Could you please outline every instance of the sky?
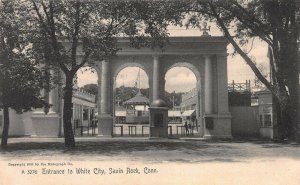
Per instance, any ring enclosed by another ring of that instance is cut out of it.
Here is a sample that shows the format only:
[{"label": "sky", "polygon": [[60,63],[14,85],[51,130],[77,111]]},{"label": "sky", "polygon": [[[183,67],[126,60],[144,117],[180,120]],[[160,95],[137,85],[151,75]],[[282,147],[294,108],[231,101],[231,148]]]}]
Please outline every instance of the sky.
[{"label": "sky", "polygon": [[[192,71],[186,68],[182,67],[176,67],[169,70],[166,75],[166,84],[165,89],[169,92],[186,92],[196,87],[196,78]],[[229,54],[227,58],[228,78],[228,83],[230,83],[234,80],[236,83],[242,83],[247,81],[245,80],[250,80],[252,84],[255,78],[254,74],[250,68],[241,57],[237,54],[232,57],[233,49],[230,43],[227,47],[227,53]],[[269,73],[267,55],[267,46],[268,45],[256,38],[246,46],[245,51],[258,63],[256,64],[262,65],[265,73]],[[122,85],[129,86],[133,87],[137,79],[139,68],[137,67],[129,67],[122,70],[118,75],[116,80],[117,82],[117,87]],[[97,83],[97,74],[90,71],[81,72],[83,70],[79,70],[77,74],[78,76],[78,86],[80,87],[86,84],[93,83]],[[197,29],[192,29],[186,30],[185,28],[171,27],[169,29],[170,36],[201,36],[201,31]],[[140,68],[140,88],[148,88],[148,78],[145,72]],[[216,28],[212,24],[212,28],[208,33],[213,36],[222,36],[222,33]]]}]

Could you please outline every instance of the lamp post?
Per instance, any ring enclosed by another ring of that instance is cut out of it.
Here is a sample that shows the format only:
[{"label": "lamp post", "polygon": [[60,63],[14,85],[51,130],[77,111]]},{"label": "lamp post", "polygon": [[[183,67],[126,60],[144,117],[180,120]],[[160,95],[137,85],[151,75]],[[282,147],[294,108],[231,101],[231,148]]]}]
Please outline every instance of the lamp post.
[{"label": "lamp post", "polygon": [[173,110],[175,110],[175,97],[173,95]]}]

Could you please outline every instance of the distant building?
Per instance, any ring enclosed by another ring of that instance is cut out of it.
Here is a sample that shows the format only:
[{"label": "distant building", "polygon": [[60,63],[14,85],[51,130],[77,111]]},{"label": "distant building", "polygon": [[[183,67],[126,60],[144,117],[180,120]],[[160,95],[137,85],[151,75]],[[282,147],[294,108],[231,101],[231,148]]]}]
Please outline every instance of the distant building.
[{"label": "distant building", "polygon": [[149,104],[149,99],[142,94],[139,89],[138,94],[132,98],[124,102],[124,106],[126,107],[126,116],[125,123],[138,124],[145,124],[149,123],[149,110],[148,112]]},{"label": "distant building", "polygon": [[83,126],[88,127],[91,122],[92,119],[94,118],[97,111],[96,110],[95,95],[93,95],[87,92],[80,88],[74,92],[73,95],[72,104],[73,102],[73,117],[72,115],[73,122],[75,125],[75,127]]},{"label": "distant building", "polygon": [[[37,110],[26,112],[21,114],[17,114],[12,108],[9,112],[10,118],[10,124],[9,135],[12,136],[59,136],[62,132],[62,124],[60,124],[60,127],[54,127],[51,125],[46,129],[41,128],[40,125],[34,125],[32,120],[33,116],[36,112],[40,111],[41,114],[44,114],[42,108],[41,110]],[[72,100],[73,106],[73,115],[72,117],[73,127],[78,128],[82,126],[85,127],[89,127],[93,118],[96,113],[96,109],[95,96],[87,92],[82,89],[78,89],[74,91]],[[58,122],[62,123],[62,117],[63,115],[62,110],[62,106],[57,106],[56,104],[56,109],[58,113],[59,117],[58,118]],[[4,120],[3,115],[3,111],[0,111],[0,130],[2,135],[3,124]],[[51,112],[45,115],[46,116],[51,116]],[[48,124],[45,122],[40,122],[40,124]],[[54,97],[57,98],[62,98],[60,97]]]},{"label": "distant building", "polygon": [[272,95],[270,91],[268,90],[264,90],[262,91],[256,92],[256,94],[258,98],[259,119],[260,121],[260,131],[259,129],[260,135],[261,137],[266,138],[274,139],[274,128],[272,112]]},{"label": "distant building", "polygon": [[183,124],[185,122],[186,122],[194,127],[198,128],[198,124],[196,121],[196,103],[198,98],[197,89],[195,88],[191,90],[190,91],[183,94],[182,94],[181,109],[182,114],[181,115]]}]

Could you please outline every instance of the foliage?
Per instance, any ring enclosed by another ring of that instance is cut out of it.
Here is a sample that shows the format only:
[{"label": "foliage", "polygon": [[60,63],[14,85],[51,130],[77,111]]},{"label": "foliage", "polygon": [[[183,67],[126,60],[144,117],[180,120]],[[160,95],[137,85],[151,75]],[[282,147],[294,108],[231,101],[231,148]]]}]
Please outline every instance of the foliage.
[{"label": "foliage", "polygon": [[89,93],[97,96],[98,92],[98,85],[96,84],[87,84],[82,87],[85,91]]},{"label": "foliage", "polygon": [[[257,77],[272,93],[274,97],[274,101],[278,103],[278,109],[277,116],[283,115],[279,119],[279,128],[278,130],[282,132],[279,137],[283,138],[288,137],[295,138],[299,129],[299,119],[297,115],[297,105],[299,97],[298,90],[298,52],[297,39],[299,39],[299,7],[294,0],[289,0],[285,1],[281,0],[268,1],[258,0],[251,1],[233,0],[222,1],[218,0],[214,1],[208,0],[202,1],[189,1],[186,5],[186,12],[191,16],[187,25],[196,27],[199,26],[199,22],[208,20],[212,22],[216,22],[228,40],[232,45],[237,53],[241,56],[250,67]],[[257,37],[269,45],[270,52],[269,56],[272,74],[272,82],[268,81],[248,54],[242,49],[253,37]]]},{"label": "foliage", "polygon": [[20,19],[19,11],[13,1],[1,1],[0,4],[0,73],[0,109],[4,109],[4,124],[2,136],[1,146],[6,148],[9,128],[9,107],[20,113],[31,110],[33,108],[47,107],[47,104],[40,95],[40,90],[43,86],[43,73],[36,66],[36,64],[29,60],[25,53],[28,44],[25,40],[25,32],[22,30],[24,23],[22,19]]},{"label": "foliage", "polygon": [[99,102],[98,101],[98,85],[96,84],[87,84],[82,87],[82,88],[87,92],[91,94],[95,95],[95,103]]},{"label": "foliage", "polygon": [[179,92],[179,93],[174,92],[170,93],[169,92],[165,92],[165,99],[167,104],[169,108],[173,108],[173,99],[174,101],[174,106],[179,106],[181,104],[182,100],[182,94],[184,94]]},{"label": "foliage", "polygon": [[0,91],[2,94],[2,104],[0,108],[3,108],[3,106],[7,106],[15,110],[20,113],[31,110],[31,108],[40,108],[47,105],[40,95],[40,90],[43,85],[41,80],[42,76],[42,72],[35,67],[25,58],[21,58],[18,56],[14,56],[8,61],[1,65],[0,80]]},{"label": "foliage", "polygon": [[0,66],[1,64],[0,73],[0,91],[2,95],[2,102],[1,107],[6,106],[14,109],[18,112],[27,111],[33,108],[45,106],[45,102],[40,98],[40,90],[43,84],[43,78],[42,72],[38,69],[35,63],[29,60],[25,53],[28,44],[25,40],[25,34],[22,29],[24,24],[23,20],[19,18],[19,11],[13,1],[1,1],[0,22],[1,27],[0,32]]}]

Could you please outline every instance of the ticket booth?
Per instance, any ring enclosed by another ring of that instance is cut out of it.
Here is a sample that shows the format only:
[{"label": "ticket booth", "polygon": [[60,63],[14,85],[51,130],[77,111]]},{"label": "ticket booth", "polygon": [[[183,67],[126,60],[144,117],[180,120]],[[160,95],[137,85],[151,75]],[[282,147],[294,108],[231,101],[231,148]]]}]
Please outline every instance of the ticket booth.
[{"label": "ticket booth", "polygon": [[272,95],[270,91],[261,91],[256,93],[258,97],[259,113],[260,125],[260,133],[261,137],[265,138],[274,139],[274,126],[272,118]]}]

